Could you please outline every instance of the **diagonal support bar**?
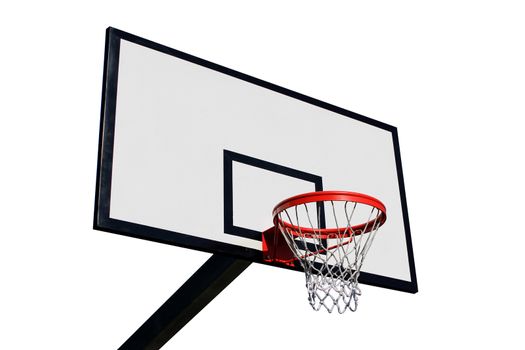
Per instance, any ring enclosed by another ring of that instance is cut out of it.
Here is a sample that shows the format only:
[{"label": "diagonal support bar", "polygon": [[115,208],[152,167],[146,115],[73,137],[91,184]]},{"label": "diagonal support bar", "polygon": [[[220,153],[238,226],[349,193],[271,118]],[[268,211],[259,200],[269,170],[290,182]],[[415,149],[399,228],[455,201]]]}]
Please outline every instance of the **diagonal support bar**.
[{"label": "diagonal support bar", "polygon": [[158,350],[166,343],[211,301],[251,264],[251,262],[224,255],[214,254],[139,328],[121,345],[120,350]]}]

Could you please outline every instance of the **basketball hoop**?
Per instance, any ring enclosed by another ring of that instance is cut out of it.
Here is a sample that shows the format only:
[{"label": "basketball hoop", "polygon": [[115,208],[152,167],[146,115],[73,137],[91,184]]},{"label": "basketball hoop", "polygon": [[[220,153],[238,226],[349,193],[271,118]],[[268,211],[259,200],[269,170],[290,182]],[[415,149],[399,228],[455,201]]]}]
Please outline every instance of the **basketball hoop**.
[{"label": "basketball hoop", "polygon": [[359,193],[340,191],[323,191],[301,194],[282,201],[273,209],[274,228],[263,232],[263,254],[266,261],[282,263],[293,266],[298,260],[305,272],[309,303],[315,311],[323,307],[330,313],[336,308],[340,314],[348,309],[355,312],[361,291],[357,282],[363,262],[372,244],[378,229],[386,221],[386,209],[383,203],[373,197]]}]

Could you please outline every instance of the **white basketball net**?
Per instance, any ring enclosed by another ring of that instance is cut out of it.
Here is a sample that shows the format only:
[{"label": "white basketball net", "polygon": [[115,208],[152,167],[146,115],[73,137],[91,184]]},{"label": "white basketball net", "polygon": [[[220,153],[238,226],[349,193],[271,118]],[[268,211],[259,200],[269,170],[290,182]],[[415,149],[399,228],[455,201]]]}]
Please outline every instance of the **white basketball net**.
[{"label": "white basketball net", "polygon": [[[278,226],[288,245],[304,269],[309,302],[313,309],[317,311],[323,307],[330,313],[336,308],[339,313],[343,313],[348,309],[354,312],[357,308],[358,300],[361,293],[358,283],[358,279],[363,262],[373,242],[378,229],[381,224],[379,218],[381,212],[375,207],[351,201],[328,201],[301,204],[284,210],[278,214],[279,222]],[[336,228],[331,232],[321,231],[323,225]],[[326,219],[326,223],[321,222],[323,215]],[[311,218],[310,213],[316,213],[315,217]],[[366,222],[364,226],[358,226]]]}]

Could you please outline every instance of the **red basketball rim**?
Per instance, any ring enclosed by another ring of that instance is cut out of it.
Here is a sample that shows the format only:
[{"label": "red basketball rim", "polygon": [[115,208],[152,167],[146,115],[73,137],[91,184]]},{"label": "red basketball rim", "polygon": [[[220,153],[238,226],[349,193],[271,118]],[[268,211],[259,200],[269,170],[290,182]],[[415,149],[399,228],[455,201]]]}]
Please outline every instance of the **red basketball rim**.
[{"label": "red basketball rim", "polygon": [[[357,235],[369,232],[381,225],[386,221],[386,207],[381,201],[371,196],[355,192],[341,191],[320,191],[306,193],[294,196],[284,200],[277,204],[273,210],[274,226],[280,226],[287,228],[294,236],[318,237],[323,239],[334,238],[334,234],[340,237],[348,237],[353,235]],[[287,209],[304,204],[316,202],[329,202],[332,201],[341,201],[364,204],[375,208],[381,213],[373,219],[367,222],[343,228],[331,228],[313,229],[310,227],[297,226],[283,220],[279,219],[279,214]]]}]

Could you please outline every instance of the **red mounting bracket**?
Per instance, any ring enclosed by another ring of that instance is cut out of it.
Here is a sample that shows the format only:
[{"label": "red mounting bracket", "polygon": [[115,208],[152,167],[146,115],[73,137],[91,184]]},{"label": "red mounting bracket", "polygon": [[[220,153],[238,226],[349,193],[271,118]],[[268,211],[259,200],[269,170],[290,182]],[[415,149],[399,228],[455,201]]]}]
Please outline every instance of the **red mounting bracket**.
[{"label": "red mounting bracket", "polygon": [[294,266],[294,261],[298,259],[293,254],[285,240],[285,239],[276,227],[272,227],[262,232],[262,244],[263,260],[267,262],[280,263],[291,266]]}]

